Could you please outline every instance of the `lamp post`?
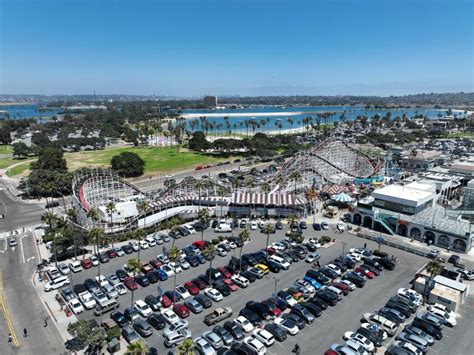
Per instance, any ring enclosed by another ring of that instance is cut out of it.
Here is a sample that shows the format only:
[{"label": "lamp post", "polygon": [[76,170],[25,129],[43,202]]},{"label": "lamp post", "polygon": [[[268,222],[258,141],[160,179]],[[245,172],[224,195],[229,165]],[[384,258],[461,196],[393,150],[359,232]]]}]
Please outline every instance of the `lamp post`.
[{"label": "lamp post", "polygon": [[343,241],[341,242],[342,246],[342,255],[346,254],[345,253],[345,247],[347,244],[348,243]]},{"label": "lamp post", "polygon": [[274,302],[274,303],[276,307],[277,295],[277,284],[279,280],[278,278],[274,277],[273,276],[274,282],[274,296],[273,294]]}]

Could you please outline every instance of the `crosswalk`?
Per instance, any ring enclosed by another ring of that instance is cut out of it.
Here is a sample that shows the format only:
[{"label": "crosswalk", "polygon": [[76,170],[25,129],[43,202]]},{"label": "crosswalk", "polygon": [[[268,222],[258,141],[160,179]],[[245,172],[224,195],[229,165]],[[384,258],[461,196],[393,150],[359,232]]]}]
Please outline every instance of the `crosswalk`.
[{"label": "crosswalk", "polygon": [[12,236],[23,235],[21,234],[30,233],[35,229],[35,226],[27,226],[29,227],[24,227],[13,230],[12,231],[0,232],[0,239],[6,239]]}]

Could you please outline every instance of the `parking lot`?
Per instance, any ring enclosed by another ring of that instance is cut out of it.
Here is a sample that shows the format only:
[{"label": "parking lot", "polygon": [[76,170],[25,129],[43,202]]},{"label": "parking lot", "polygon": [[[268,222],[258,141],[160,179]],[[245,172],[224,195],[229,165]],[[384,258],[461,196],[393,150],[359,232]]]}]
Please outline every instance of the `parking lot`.
[{"label": "parking lot", "polygon": [[[372,280],[368,280],[364,288],[355,290],[335,306],[329,308],[314,322],[308,325],[294,337],[290,337],[283,343],[276,342],[267,352],[275,354],[289,354],[297,342],[300,346],[303,354],[323,353],[333,343],[342,343],[342,335],[345,331],[357,329],[363,314],[367,312],[373,312],[382,306],[390,295],[394,294],[399,287],[408,287],[411,276],[428,260],[396,249],[389,249],[389,253],[395,255],[399,261],[395,271],[383,271],[381,275]],[[249,300],[259,301],[271,297],[276,285],[278,290],[288,287],[298,278],[302,278],[310,265],[302,260],[293,264],[289,270],[275,274],[271,273],[253,283],[246,289],[239,289],[211,308],[204,311],[200,314],[192,314],[187,318],[193,339],[209,328],[203,323],[204,316],[218,306],[232,307],[235,317]],[[346,252],[352,247],[361,247],[366,241],[345,233],[341,234],[330,231],[316,232],[309,229],[304,232],[306,238],[328,235],[336,239],[336,244],[330,247],[319,249],[321,266],[333,260],[343,252],[343,241]],[[173,288],[173,277],[168,280],[145,287],[141,287],[135,291],[134,300],[143,299],[148,295],[157,295],[157,285],[165,291]],[[265,247],[266,236],[258,231],[251,231],[251,240],[244,248],[244,253],[257,251]],[[105,264],[101,264],[101,274],[106,275],[113,273],[127,262],[128,257],[137,256],[136,253],[127,256],[114,258]],[[182,284],[205,272],[209,263],[183,271],[177,277],[177,285]],[[158,349],[159,353],[166,353],[161,332],[155,330],[153,335],[145,339],[147,344]],[[156,257],[163,252],[163,244],[141,251],[141,259],[145,262]],[[73,275],[72,284],[81,283],[87,278],[94,278],[97,274],[97,267]],[[196,240],[200,240],[200,233],[178,239],[174,242],[178,248],[182,248]],[[239,249],[234,249],[225,257],[216,256],[212,267],[225,266],[234,252],[238,257]],[[122,311],[131,304],[131,291],[126,294],[119,297],[120,307]],[[109,317],[110,312],[100,317],[95,317],[91,311],[86,311],[78,317],[82,319],[95,318],[98,322]],[[270,243],[282,239],[285,229],[270,236]],[[206,230],[203,239],[213,239],[216,234],[211,230]],[[374,249],[378,246],[367,240],[367,247]],[[166,243],[166,248],[170,248],[172,243]],[[236,236],[240,229],[233,232]]]}]

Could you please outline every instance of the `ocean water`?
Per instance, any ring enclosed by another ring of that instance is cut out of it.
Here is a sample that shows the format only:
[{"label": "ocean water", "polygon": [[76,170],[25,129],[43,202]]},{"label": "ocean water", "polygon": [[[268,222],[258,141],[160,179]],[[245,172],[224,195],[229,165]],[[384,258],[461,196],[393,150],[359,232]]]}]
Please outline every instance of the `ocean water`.
[{"label": "ocean water", "polygon": [[16,105],[0,106],[0,118],[4,117],[4,112],[8,112],[11,119],[22,119],[33,118],[48,117],[52,117],[58,114],[61,110],[56,109],[44,111],[38,111],[38,105],[28,104],[26,105]]}]

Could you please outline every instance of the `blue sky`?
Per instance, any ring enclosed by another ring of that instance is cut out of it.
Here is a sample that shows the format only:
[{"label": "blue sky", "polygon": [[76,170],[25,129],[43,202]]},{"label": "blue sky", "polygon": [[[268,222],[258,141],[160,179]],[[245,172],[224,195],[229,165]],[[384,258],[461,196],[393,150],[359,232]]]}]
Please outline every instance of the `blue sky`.
[{"label": "blue sky", "polygon": [[218,95],[287,95],[300,94],[331,95],[335,94],[382,95],[434,92],[474,91],[473,1],[467,0],[289,0],[285,1],[273,0],[148,0],[0,0],[0,93],[72,94],[97,92],[103,94],[115,93],[196,96],[210,93]]}]

